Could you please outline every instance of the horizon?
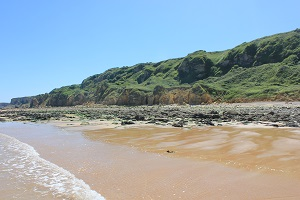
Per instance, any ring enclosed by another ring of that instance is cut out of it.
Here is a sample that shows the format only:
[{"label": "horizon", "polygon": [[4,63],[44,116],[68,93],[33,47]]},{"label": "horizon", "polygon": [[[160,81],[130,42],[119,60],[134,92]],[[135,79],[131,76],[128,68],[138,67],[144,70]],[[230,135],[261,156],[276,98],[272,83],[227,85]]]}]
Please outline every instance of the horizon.
[{"label": "horizon", "polygon": [[248,42],[263,37],[275,34],[292,31],[300,27],[300,22],[296,20],[300,2],[295,0],[279,1],[272,1],[272,5],[266,1],[253,1],[241,2],[234,0],[225,2],[219,1],[202,1],[190,0],[182,2],[177,0],[156,1],[148,2],[131,0],[124,2],[115,0],[108,2],[89,1],[84,3],[79,1],[60,1],[42,2],[34,0],[23,2],[0,2],[1,27],[0,40],[1,44],[0,55],[1,76],[0,103],[9,103],[12,98],[31,96],[47,93],[56,88],[74,84],[79,84],[86,78],[95,74],[100,74],[108,69],[116,67],[130,66],[140,63],[157,62],[169,59],[183,57],[190,53],[201,50],[209,52],[220,51],[230,49],[244,42]]}]

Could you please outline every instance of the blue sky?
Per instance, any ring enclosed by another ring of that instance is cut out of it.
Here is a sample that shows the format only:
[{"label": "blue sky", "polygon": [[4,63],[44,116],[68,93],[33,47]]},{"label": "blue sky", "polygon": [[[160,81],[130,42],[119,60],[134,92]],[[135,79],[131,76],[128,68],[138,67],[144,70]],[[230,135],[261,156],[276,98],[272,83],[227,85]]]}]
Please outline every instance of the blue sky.
[{"label": "blue sky", "polygon": [[225,1],[219,0],[179,0],[112,0],[108,1],[94,0],[81,1],[77,0],[53,0],[49,1],[35,0],[0,0],[0,102],[9,102],[12,97],[30,96],[49,92],[53,89],[62,86],[81,83],[83,79],[95,74],[101,73],[110,68],[115,67],[129,66],[143,62],[156,62],[171,58],[182,57],[197,50],[216,51],[232,48],[241,43],[250,41],[260,37],[293,30],[300,27],[299,11],[300,5],[300,0],[256,0],[248,1],[229,0]]}]

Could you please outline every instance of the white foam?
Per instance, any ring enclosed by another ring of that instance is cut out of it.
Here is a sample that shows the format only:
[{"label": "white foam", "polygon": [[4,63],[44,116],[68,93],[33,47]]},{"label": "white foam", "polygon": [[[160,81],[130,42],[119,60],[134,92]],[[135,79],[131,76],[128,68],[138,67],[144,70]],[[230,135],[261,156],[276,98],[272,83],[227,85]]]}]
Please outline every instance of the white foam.
[{"label": "white foam", "polygon": [[84,181],[77,178],[72,174],[68,171],[40,157],[33,147],[25,143],[21,142],[15,138],[0,133],[0,149],[4,152],[7,157],[8,158],[1,163],[0,164],[7,168],[2,170],[2,172],[9,173],[15,177],[22,178],[26,182],[32,182],[40,187],[34,188],[35,192],[43,194],[50,193],[55,197],[59,197],[69,199],[79,199],[104,200],[105,198],[95,191],[90,188]]}]

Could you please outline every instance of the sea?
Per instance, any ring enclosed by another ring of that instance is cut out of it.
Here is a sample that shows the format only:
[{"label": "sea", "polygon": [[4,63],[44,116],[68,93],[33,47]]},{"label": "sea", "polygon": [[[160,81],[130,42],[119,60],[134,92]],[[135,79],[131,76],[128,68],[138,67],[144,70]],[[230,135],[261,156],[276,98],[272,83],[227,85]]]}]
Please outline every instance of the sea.
[{"label": "sea", "polygon": [[[89,185],[69,171],[40,156],[40,155],[33,146],[16,138],[18,138],[30,140],[34,142],[34,138],[39,139],[47,140],[50,132],[52,136],[61,134],[64,131],[45,125],[14,123],[1,123],[0,126],[0,199],[51,199],[98,200],[102,200],[106,199],[102,195],[91,189]],[[31,134],[26,133],[31,132]]]}]

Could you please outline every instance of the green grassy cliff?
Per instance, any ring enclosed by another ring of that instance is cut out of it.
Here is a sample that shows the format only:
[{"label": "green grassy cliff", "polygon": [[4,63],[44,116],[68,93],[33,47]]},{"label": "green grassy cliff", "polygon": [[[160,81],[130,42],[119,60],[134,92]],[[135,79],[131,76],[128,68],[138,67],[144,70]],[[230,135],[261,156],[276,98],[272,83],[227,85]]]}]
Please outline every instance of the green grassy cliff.
[{"label": "green grassy cliff", "polygon": [[[300,100],[300,29],[289,32],[278,34],[258,39],[248,43],[244,43],[230,50],[215,52],[198,51],[187,55],[186,57],[166,60],[156,63],[142,63],[129,67],[113,68],[108,70],[103,73],[94,75],[85,79],[81,84],[62,87],[51,91],[50,93],[38,95],[30,98],[28,103],[31,107],[44,106],[70,106],[93,103],[112,105],[142,105],[165,104],[196,104],[216,102],[242,102],[268,100]],[[14,102],[23,102],[17,99],[13,99]]]}]

